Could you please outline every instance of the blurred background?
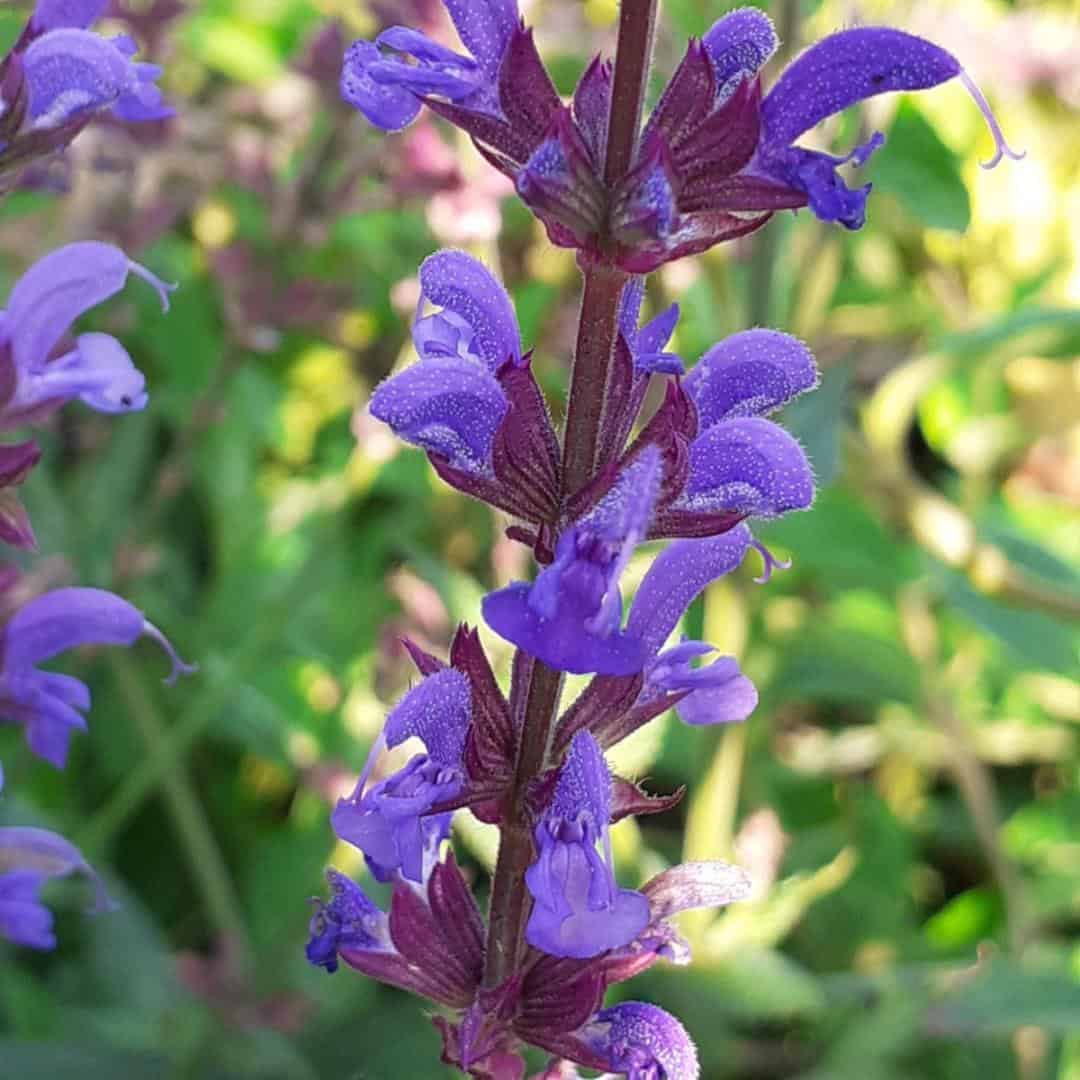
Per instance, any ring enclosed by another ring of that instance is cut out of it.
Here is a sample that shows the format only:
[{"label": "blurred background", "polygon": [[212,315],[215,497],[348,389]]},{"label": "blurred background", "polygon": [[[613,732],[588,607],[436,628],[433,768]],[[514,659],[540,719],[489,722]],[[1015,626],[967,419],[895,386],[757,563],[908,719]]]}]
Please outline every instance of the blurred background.
[{"label": "blurred background", "polygon": [[[573,255],[558,250],[465,141],[425,117],[403,136],[381,137],[337,100],[337,69],[346,43],[390,23],[443,27],[439,0],[114,0],[112,13],[160,64],[179,118],[152,131],[95,124],[37,184],[0,204],[0,296],[37,255],[70,239],[109,239],[181,286],[164,318],[147,290],[130,288],[87,321],[120,336],[149,377],[150,408],[117,421],[71,406],[41,438],[47,455],[24,490],[41,548],[25,565],[39,588],[74,582],[119,590],[168,630],[201,674],[169,690],[153,647],[78,654],[69,666],[94,687],[94,710],[63,775],[27,754],[18,729],[0,728],[7,783],[0,820],[43,823],[68,835],[105,874],[122,910],[88,920],[78,887],[56,888],[60,950],[43,956],[0,946],[0,1077],[421,1079],[445,1075],[424,1004],[344,969],[332,977],[304,962],[308,906],[328,861],[370,883],[354,850],[334,845],[328,810],[354,778],[387,709],[413,677],[399,635],[441,651],[459,620],[477,623],[482,593],[528,571],[527,551],[503,538],[504,520],[453,492],[364,411],[372,386],[410,356],[407,333],[420,259],[441,245],[469,248],[503,273],[556,414],[561,412],[578,301]],[[676,346],[689,365],[718,338],[755,323],[783,327],[812,343],[824,383],[783,418],[807,445],[821,484],[816,508],[758,532],[793,568],[759,588],[749,565],[691,610],[686,630],[738,655],[762,691],[756,716],[732,730],[689,730],[667,716],[619,751],[616,764],[658,793],[689,785],[679,809],[614,829],[619,872],[633,885],[680,858],[736,858],[755,878],[753,902],[683,920],[696,952],[693,968],[655,967],[630,993],[676,1010],[699,1043],[706,1080],[1080,1079],[1080,787],[1080,4],[853,2],[768,4],[790,51],[844,24],[880,21],[929,36],[958,55],[987,93],[1023,162],[980,171],[992,148],[981,117],[960,86],[872,102],[816,131],[817,145],[848,148],[866,128],[886,130],[889,142],[865,171],[875,186],[867,228],[852,234],[788,213],[751,239],[663,269],[650,283],[650,306],[683,305]],[[591,53],[612,48],[616,0],[522,0],[562,92],[569,92]],[[705,0],[665,0],[657,45],[656,93],[686,45],[730,5]],[[455,845],[482,892],[494,851],[489,830],[462,820]],[[0,9],[0,46],[14,38],[30,4]],[[486,636],[504,675],[508,650]]]}]

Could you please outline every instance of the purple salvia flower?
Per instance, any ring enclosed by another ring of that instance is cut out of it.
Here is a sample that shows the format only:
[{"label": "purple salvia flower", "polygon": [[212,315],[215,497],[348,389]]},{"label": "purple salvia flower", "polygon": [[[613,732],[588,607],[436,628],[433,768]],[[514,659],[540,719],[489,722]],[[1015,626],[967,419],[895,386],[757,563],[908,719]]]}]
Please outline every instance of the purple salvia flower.
[{"label": "purple salvia flower", "polygon": [[577,673],[628,674],[641,670],[646,657],[634,637],[620,630],[622,607],[619,579],[637,544],[645,537],[664,472],[659,452],[650,446],[624,469],[610,490],[591,511],[564,531],[557,542],[554,561],[542,570],[533,583],[517,582],[483,599],[484,620],[499,634],[555,669]]},{"label": "purple salvia flower", "polygon": [[806,509],[813,502],[814,484],[811,468],[799,443],[780,427],[762,418],[818,384],[817,368],[809,348],[788,334],[756,328],[724,339],[704,355],[683,384],[697,412],[699,435],[689,444],[689,471],[683,494],[671,507],[676,512],[713,514],[727,510],[744,516],[773,517],[791,510]]},{"label": "purple salvia flower", "polygon": [[[113,906],[100,879],[73,845],[53,832],[33,827],[2,827],[0,831],[0,934],[17,944],[43,950],[53,949],[56,945],[52,913],[40,902],[40,891],[47,881],[74,873],[85,874],[91,881],[95,890],[95,901],[91,909],[92,913],[110,910]],[[3,773],[0,767],[0,791],[3,787]]]},{"label": "purple salvia flower", "polygon": [[682,497],[673,504],[672,510],[704,514],[731,512],[742,516],[775,517],[792,510],[808,509],[814,498],[814,481],[810,465],[799,443],[781,427],[757,416],[728,420],[708,428],[689,446],[689,474]]},{"label": "purple salvia flower", "polygon": [[714,580],[731,572],[739,566],[754,541],[748,528],[744,523],[718,536],[699,540],[684,539],[673,542],[654,560],[637,591],[627,621],[627,632],[639,640],[649,656],[655,656],[664,644],[686,610],[700,592]]},{"label": "purple salvia flower", "polygon": [[133,645],[140,637],[149,637],[161,645],[172,663],[167,683],[196,669],[181,660],[166,637],[136,608],[112,593],[90,588],[66,588],[52,591],[25,603],[4,626],[0,640],[0,719],[25,725],[28,746],[37,754],[58,768],[65,766],[71,732],[87,728],[83,714],[90,708],[90,691],[84,682],[70,675],[38,670],[37,665],[73,648],[88,644]]},{"label": "purple salvia flower", "polygon": [[702,44],[713,69],[715,80],[715,105],[722,105],[731,97],[740,83],[757,75],[778,48],[779,42],[772,20],[761,9],[748,7],[731,11],[712,25],[702,38]]},{"label": "purple salvia flower", "polygon": [[[520,361],[522,356],[519,329],[511,300],[504,287],[480,261],[462,251],[442,250],[425,259],[419,270],[421,294],[413,326],[413,342],[421,359],[453,356],[473,360],[495,373],[508,360]],[[427,303],[443,309],[431,315],[423,315]]]},{"label": "purple salvia flower", "polygon": [[[472,714],[471,690],[467,677],[455,669],[444,669],[428,676],[408,692],[391,712],[352,794],[338,802],[330,821],[338,836],[363,851],[370,870],[379,881],[388,881],[397,873],[418,884],[427,880],[437,860],[439,846],[449,833],[451,813],[430,813],[433,807],[457,797],[466,783],[462,758]],[[365,791],[365,785],[382,747],[395,747],[413,735],[422,739],[427,752],[415,755],[401,770]]]},{"label": "purple salvia flower", "polygon": [[502,61],[519,21],[516,0],[445,0],[448,12],[469,55],[462,55],[433,41],[423,33],[400,26],[385,30],[374,42],[356,41],[346,54],[341,79],[342,97],[377,127],[387,131],[401,130],[412,122],[426,97],[444,100],[468,110],[499,116],[498,75]]},{"label": "purple salvia flower", "polygon": [[584,1032],[584,1037],[594,1050],[607,1058],[610,1068],[630,1080],[698,1080],[699,1070],[696,1049],[687,1032],[675,1018],[657,1006],[639,1002],[625,1002],[613,1007],[601,1010]]},{"label": "purple salvia flower", "polygon": [[129,59],[130,67],[128,83],[111,112],[118,120],[129,123],[150,122],[169,118],[175,114],[175,110],[164,102],[164,97],[156,82],[164,70],[158,65],[133,60],[139,46],[128,34],[112,39],[113,45]]},{"label": "purple salvia flower", "polygon": [[731,336],[716,344],[704,354],[685,379],[683,385],[696,406],[701,430],[706,429],[721,421],[737,417],[769,415],[802,393],[815,389],[818,381],[818,371],[812,354],[805,344],[788,334],[768,329],[752,329]]},{"label": "purple salvia flower", "polygon": [[811,466],[796,439],[764,417],[817,384],[818,375],[812,354],[799,340],[778,332],[756,329],[727,338],[708,351],[680,385],[669,385],[667,399],[643,430],[630,455],[643,444],[658,444],[667,456],[670,477],[649,534],[653,537],[698,537],[719,534],[747,516],[771,517],[810,506],[815,492]]},{"label": "purple salvia flower", "polygon": [[681,721],[694,726],[744,721],[757,706],[758,695],[753,683],[742,673],[734,657],[724,656],[707,665],[695,668],[690,665],[693,659],[717,651],[706,643],[687,640],[657,655],[645,671],[645,686],[648,693],[687,694],[674,706]]},{"label": "purple salvia flower", "polygon": [[630,350],[635,372],[649,374],[684,375],[683,362],[677,354],[665,350],[674,332],[680,315],[679,305],[674,303],[639,328],[638,323],[644,296],[644,276],[635,276],[625,285],[620,306],[619,329]]},{"label": "purple salvia flower", "polygon": [[[485,477],[493,475],[492,450],[496,432],[508,407],[507,397],[495,374],[506,362],[521,362],[520,335],[510,298],[495,277],[477,260],[463,252],[447,250],[429,257],[420,268],[421,295],[411,336],[421,361],[382,383],[372,397],[371,413],[389,425],[400,438],[444,459],[455,469]],[[442,310],[424,315],[428,302]]]},{"label": "purple salvia flower", "polygon": [[509,404],[497,379],[474,361],[455,357],[439,357],[415,364],[383,383],[372,396],[371,413],[389,425],[400,438],[446,460],[455,469],[484,477],[493,476],[492,449],[496,433]]},{"label": "purple salvia flower", "polygon": [[926,40],[889,28],[861,28],[839,32],[814,45],[788,66],[768,95],[761,99],[760,70],[777,46],[775,31],[765,13],[747,7],[720,18],[699,42],[693,41],[648,122],[636,163],[614,193],[611,258],[625,269],[638,273],[760,228],[775,211],[808,205],[819,218],[857,229],[863,223],[869,186],[850,190],[836,171],[844,163],[863,164],[885,139],[879,132],[843,158],[799,147],[793,142],[825,118],[879,93],[929,88],[960,77],[987,119],[998,149],[989,167],[1006,155],[1014,158],[982,94],[954,57]]},{"label": "purple salvia flower", "polygon": [[61,28],[86,29],[101,16],[108,5],[108,0],[38,0],[29,25],[34,33],[41,33]]},{"label": "purple salvia flower", "polygon": [[329,904],[317,898],[312,899],[315,910],[311,918],[306,955],[309,962],[332,973],[338,969],[338,954],[340,950],[386,952],[392,950],[387,916],[369,899],[363,889],[349,878],[335,869],[329,868],[325,874],[332,894]]},{"label": "purple salvia flower", "polygon": [[11,364],[14,382],[9,397],[0,403],[0,428],[40,418],[75,397],[98,411],[116,413],[142,409],[146,403],[145,381],[122,346],[113,337],[98,333],[80,334],[73,349],[51,360],[55,350],[73,321],[81,314],[122,290],[130,273],[145,279],[157,290],[164,310],[168,310],[168,292],[172,289],[113,245],[86,241],[64,246],[38,260],[18,281],[9,295],[7,310],[0,312],[0,364]]},{"label": "purple salvia flower", "polygon": [[606,210],[606,194],[596,172],[595,160],[569,109],[563,108],[556,113],[546,138],[541,141],[515,176],[515,187],[522,199],[544,223],[553,242],[564,247],[585,247],[602,226]]},{"label": "purple salvia flower", "polygon": [[58,128],[71,121],[90,114],[111,110],[121,120],[135,122],[162,119],[173,115],[173,110],[163,104],[160,92],[154,83],[161,69],[151,65],[134,62],[135,43],[128,36],[110,40],[88,30],[67,27],[46,32],[30,42],[22,56],[23,71],[29,96],[28,115],[32,130]]},{"label": "purple salvia flower", "polygon": [[538,860],[526,871],[525,882],[535,902],[526,929],[526,940],[536,948],[553,956],[587,958],[631,942],[649,922],[648,902],[641,893],[619,888],[614,878],[609,835],[611,804],[611,777],[601,750],[592,735],[582,732],[575,736],[559,775],[550,804],[534,831]]},{"label": "purple salvia flower", "polygon": [[996,165],[1004,155],[1017,160],[1024,155],[1011,151],[983,96],[955,57],[928,41],[893,28],[868,27],[840,31],[811,46],[787,67],[761,104],[761,141],[749,172],[772,179],[804,193],[812,211],[824,221],[836,221],[850,229],[860,228],[865,220],[865,204],[871,185],[850,190],[835,169],[849,161],[861,166],[885,139],[879,132],[842,158],[794,146],[794,141],[829,116],[870,97],[887,92],[927,89],[959,77],[985,116],[995,140],[996,153],[986,167]]}]

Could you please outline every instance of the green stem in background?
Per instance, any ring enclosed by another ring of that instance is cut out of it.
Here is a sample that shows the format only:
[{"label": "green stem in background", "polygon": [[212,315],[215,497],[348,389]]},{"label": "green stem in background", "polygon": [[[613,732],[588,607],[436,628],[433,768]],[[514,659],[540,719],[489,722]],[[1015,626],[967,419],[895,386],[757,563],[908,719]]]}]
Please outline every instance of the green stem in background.
[{"label": "green stem in background", "polygon": [[217,675],[212,671],[204,688],[184,711],[175,725],[164,727],[154,740],[147,755],[125,780],[107,803],[75,837],[79,847],[90,857],[101,851],[166,780],[171,772],[181,767],[189,750],[221,712],[230,698],[264,657],[264,652],[271,642],[280,639],[284,626],[302,610],[305,598],[317,595],[317,584],[325,562],[314,555],[298,571],[281,593],[266,604],[252,621],[249,635],[232,655],[229,669]]},{"label": "green stem in background", "polygon": [[[516,970],[521,953],[525,926],[531,907],[523,876],[533,857],[531,829],[526,801],[530,784],[545,769],[562,687],[562,675],[536,661],[529,670],[521,737],[515,764],[514,793],[500,836],[500,849],[492,886],[484,982],[489,988],[500,984]],[[591,480],[596,471],[598,447],[618,329],[619,303],[627,275],[610,267],[594,266],[586,271],[563,443],[563,496],[572,495]],[[605,179],[609,189],[628,171],[636,149],[651,55],[657,0],[622,0],[605,157]]]},{"label": "green stem in background", "polygon": [[[183,763],[176,761],[160,780],[166,807],[192,874],[202,895],[207,914],[221,941],[228,941],[233,948],[241,970],[247,970],[251,962],[251,951],[242,910],[234,890],[226,863]],[[113,651],[109,655],[109,662],[126,705],[148,751],[160,746],[167,733],[166,725],[131,659],[125,654]]]}]

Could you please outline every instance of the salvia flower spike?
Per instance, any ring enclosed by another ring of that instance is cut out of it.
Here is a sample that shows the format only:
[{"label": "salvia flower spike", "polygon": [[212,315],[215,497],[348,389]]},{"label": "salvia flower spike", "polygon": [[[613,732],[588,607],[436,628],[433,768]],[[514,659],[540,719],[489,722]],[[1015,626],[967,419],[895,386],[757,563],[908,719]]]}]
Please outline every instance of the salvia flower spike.
[{"label": "salvia flower spike", "polygon": [[[853,230],[864,224],[869,184],[851,189],[838,169],[864,165],[885,140],[877,131],[841,156],[810,149],[799,142],[823,120],[880,93],[925,90],[959,78],[986,116],[1000,158],[1016,157],[978,89],[953,55],[920,37],[880,26],[839,31],[804,51],[766,88],[765,68],[779,46],[773,23],[756,7],[730,11],[690,45],[649,117],[639,120],[648,68],[637,55],[590,62],[569,101],[560,98],[514,0],[444,0],[461,48],[400,25],[351,46],[341,74],[342,95],[378,129],[400,131],[426,107],[467,134],[488,162],[505,174],[556,245],[575,249],[587,284],[566,431],[560,444],[509,296],[490,270],[464,251],[439,251],[423,263],[412,338],[417,360],[379,385],[370,411],[425,454],[444,481],[510,516],[507,535],[532,547],[537,572],[485,596],[481,609],[488,627],[517,647],[505,696],[478,633],[460,626],[446,662],[408,643],[422,678],[393,708],[354,790],[332,812],[333,829],[363,852],[370,872],[392,889],[385,913],[353,881],[331,871],[329,902],[317,902],[307,951],[311,962],[332,972],[340,962],[453,1009],[437,1018],[445,1061],[480,1080],[523,1080],[522,1043],[554,1055],[537,1080],[573,1080],[576,1065],[638,1080],[698,1080],[694,1043],[677,1019],[652,1004],[630,1001],[604,1008],[605,990],[664,960],[686,964],[690,951],[671,919],[690,907],[720,907],[750,895],[748,875],[724,862],[670,866],[636,891],[616,882],[609,837],[613,820],[669,809],[683,793],[656,794],[610,771],[603,752],[669,709],[691,727],[744,722],[758,704],[757,690],[733,656],[719,655],[710,643],[674,636],[688,608],[710,583],[739,570],[751,548],[763,557],[762,582],[783,565],[753,534],[753,522],[811,508],[817,486],[807,454],[773,414],[818,384],[818,367],[807,345],[780,331],[755,327],[717,342],[689,369],[672,344],[680,312],[675,304],[642,321],[646,274],[668,262],[756,231],[780,210],[801,208]],[[487,929],[446,841],[452,813],[464,808],[501,830]],[[647,48],[655,9],[650,3],[622,6],[619,40]],[[624,615],[624,576],[649,541],[662,542]],[[413,735],[425,744],[403,767],[371,782],[384,753]],[[565,673],[594,676],[574,701],[561,704]],[[10,453],[13,477],[33,455],[30,450]]]}]

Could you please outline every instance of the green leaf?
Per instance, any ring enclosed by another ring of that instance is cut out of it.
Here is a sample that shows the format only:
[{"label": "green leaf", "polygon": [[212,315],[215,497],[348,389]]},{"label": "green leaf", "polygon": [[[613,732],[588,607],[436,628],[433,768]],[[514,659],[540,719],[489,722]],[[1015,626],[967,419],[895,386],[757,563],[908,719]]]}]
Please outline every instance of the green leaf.
[{"label": "green leaf", "polygon": [[914,105],[905,100],[898,110],[885,146],[875,161],[872,175],[875,191],[892,194],[918,220],[927,226],[961,232],[969,226],[971,214],[970,201],[960,171],[958,159]]},{"label": "green leaf", "polygon": [[1075,673],[1078,658],[1077,635],[1063,622],[1043,613],[1001,603],[977,591],[964,576],[937,564],[931,571],[940,582],[944,592],[953,609],[980,629],[998,640],[1021,662],[1037,668]]},{"label": "green leaf", "polygon": [[799,700],[820,700],[838,703],[865,703],[871,705],[884,701],[917,702],[920,674],[913,660],[899,645],[871,635],[836,627],[818,625],[811,635],[802,636],[786,645],[777,672],[766,688],[773,701]]},{"label": "green leaf", "polygon": [[1031,972],[1005,960],[995,960],[984,977],[959,989],[945,1002],[929,1010],[929,1021],[935,1029],[971,1035],[997,1033],[1008,1034],[1023,1026],[1040,1027],[1051,1033],[1062,1034],[1077,1031],[1080,1023],[1080,984],[1066,975],[1053,972]]},{"label": "green leaf", "polygon": [[5,1075],[22,1080],[56,1080],[63,1077],[79,1077],[83,1080],[111,1080],[116,1077],[123,1077],[127,1080],[158,1080],[169,1073],[167,1060],[157,1055],[136,1054],[105,1047],[51,1042],[22,1042],[0,1038],[0,1057]]}]

